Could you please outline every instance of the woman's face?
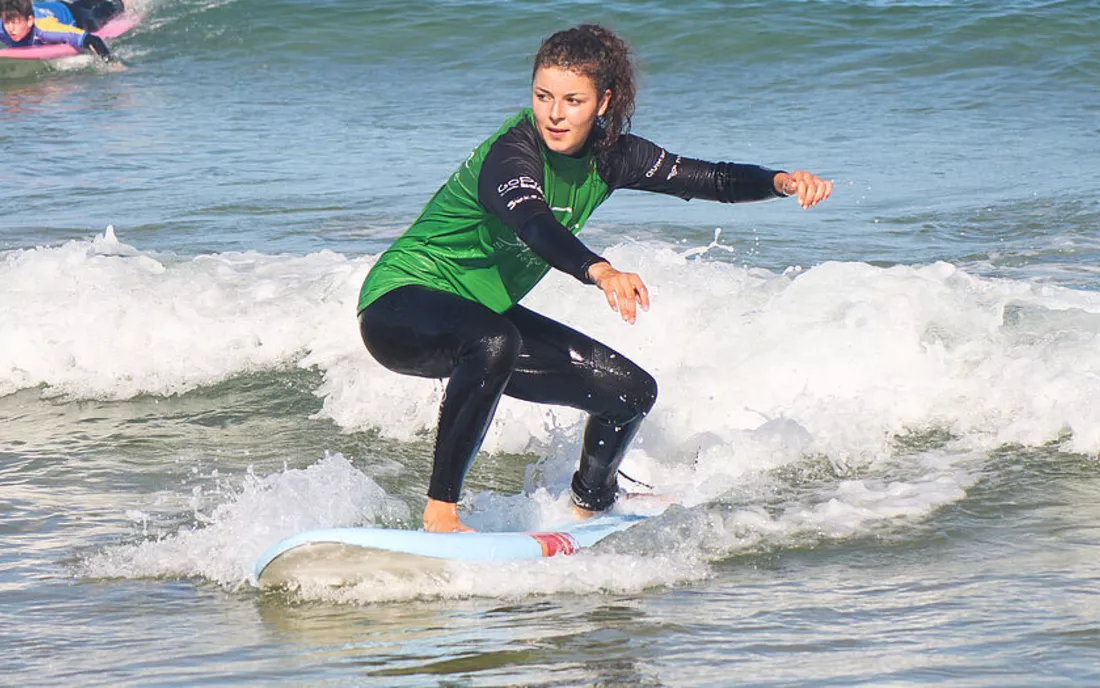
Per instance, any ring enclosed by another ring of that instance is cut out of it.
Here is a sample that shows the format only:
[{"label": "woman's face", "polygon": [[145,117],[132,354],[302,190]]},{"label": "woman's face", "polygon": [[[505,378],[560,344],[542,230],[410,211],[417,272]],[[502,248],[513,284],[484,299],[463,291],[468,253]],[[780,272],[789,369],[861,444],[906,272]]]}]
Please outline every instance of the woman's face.
[{"label": "woman's face", "polygon": [[611,90],[598,95],[595,86],[590,78],[570,70],[554,66],[546,66],[538,69],[533,77],[532,104],[537,129],[546,146],[552,151],[567,155],[575,155],[581,152],[599,116],[604,114],[610,101]]}]

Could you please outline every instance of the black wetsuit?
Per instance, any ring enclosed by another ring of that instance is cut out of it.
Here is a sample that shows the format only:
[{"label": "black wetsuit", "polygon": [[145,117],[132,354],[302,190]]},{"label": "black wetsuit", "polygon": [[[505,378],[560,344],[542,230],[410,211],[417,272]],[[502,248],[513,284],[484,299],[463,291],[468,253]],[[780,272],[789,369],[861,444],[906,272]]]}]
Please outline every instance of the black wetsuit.
[{"label": "black wetsuit", "polygon": [[592,211],[618,187],[727,202],[761,200],[780,196],[773,187],[775,171],[753,165],[707,162],[679,157],[638,136],[624,135],[613,149],[598,157],[589,151],[573,159],[551,152],[541,143],[530,112],[525,110],[479,147],[432,200],[415,224],[381,257],[364,284],[360,302],[360,332],[369,351],[383,366],[401,373],[449,380],[441,407],[429,497],[446,502],[458,502],[464,477],[485,436],[501,394],[529,401],[568,406],[589,413],[579,467],[571,484],[574,503],[596,512],[610,507],[617,497],[617,471],[627,448],[658,395],[655,380],[629,359],[581,333],[520,306],[517,302],[552,266],[587,282],[587,268],[601,259],[575,237]]},{"label": "black wetsuit", "polygon": [[69,7],[77,26],[89,32],[95,32],[112,19],[123,12],[125,8],[123,0],[65,0],[65,4]]}]

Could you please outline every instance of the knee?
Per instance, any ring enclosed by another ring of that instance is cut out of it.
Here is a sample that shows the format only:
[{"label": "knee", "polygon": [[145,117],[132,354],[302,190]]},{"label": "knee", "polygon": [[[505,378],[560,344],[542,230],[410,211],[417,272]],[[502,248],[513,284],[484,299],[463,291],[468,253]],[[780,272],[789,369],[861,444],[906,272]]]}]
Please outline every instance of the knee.
[{"label": "knee", "polygon": [[652,375],[639,368],[630,375],[627,388],[620,397],[628,409],[632,420],[640,419],[648,414],[655,403],[658,392],[657,382]]},{"label": "knee", "polygon": [[605,417],[619,424],[628,423],[639,421],[649,413],[655,403],[658,392],[657,383],[653,376],[640,368],[634,367],[629,374],[620,378],[617,395],[617,406],[615,410],[609,409]]},{"label": "knee", "polygon": [[657,382],[654,377],[640,368],[636,380],[636,388],[635,392],[637,401],[637,407],[640,415],[647,415],[654,405],[658,395],[658,387]]},{"label": "knee", "polygon": [[658,385],[653,376],[632,361],[618,354],[613,354],[608,357],[604,366],[597,366],[606,390],[613,393],[615,398],[608,400],[611,405],[601,416],[622,424],[640,419],[649,413],[655,403],[658,393]]}]

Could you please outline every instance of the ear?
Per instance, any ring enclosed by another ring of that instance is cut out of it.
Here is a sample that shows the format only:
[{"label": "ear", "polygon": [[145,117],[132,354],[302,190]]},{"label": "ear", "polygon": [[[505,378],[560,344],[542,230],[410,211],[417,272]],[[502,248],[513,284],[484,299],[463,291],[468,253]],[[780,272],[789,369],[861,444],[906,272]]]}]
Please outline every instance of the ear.
[{"label": "ear", "polygon": [[608,108],[609,106],[612,95],[612,91],[608,88],[604,93],[601,99],[597,114],[597,116],[603,116]]}]

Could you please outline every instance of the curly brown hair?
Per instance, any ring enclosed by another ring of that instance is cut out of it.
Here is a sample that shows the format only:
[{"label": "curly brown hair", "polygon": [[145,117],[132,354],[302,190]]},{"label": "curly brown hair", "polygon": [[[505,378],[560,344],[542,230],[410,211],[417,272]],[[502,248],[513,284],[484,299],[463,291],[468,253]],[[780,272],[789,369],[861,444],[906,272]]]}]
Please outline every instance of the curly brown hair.
[{"label": "curly brown hair", "polygon": [[598,123],[598,128],[593,145],[596,152],[606,151],[617,141],[620,135],[628,132],[635,107],[636,84],[630,49],[626,43],[611,31],[599,25],[583,24],[554,34],[543,41],[535,58],[531,79],[543,67],[557,67],[576,72],[591,79],[599,95],[610,89],[612,95],[607,110]]}]

